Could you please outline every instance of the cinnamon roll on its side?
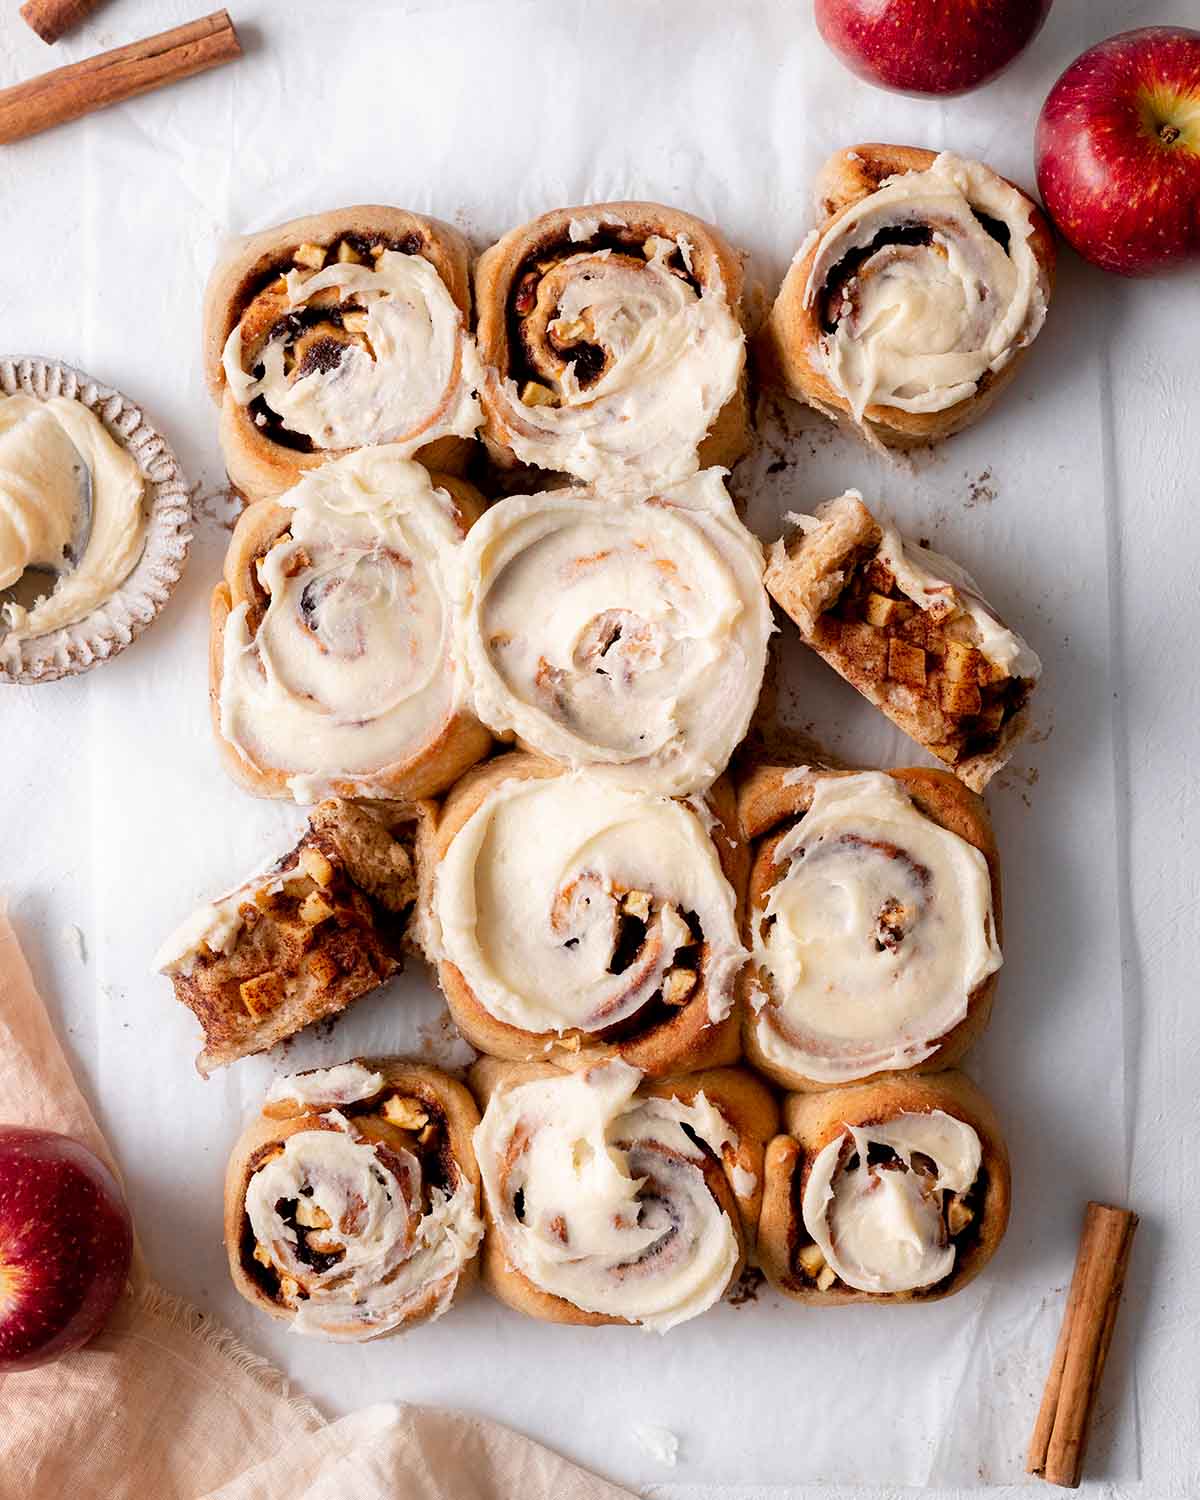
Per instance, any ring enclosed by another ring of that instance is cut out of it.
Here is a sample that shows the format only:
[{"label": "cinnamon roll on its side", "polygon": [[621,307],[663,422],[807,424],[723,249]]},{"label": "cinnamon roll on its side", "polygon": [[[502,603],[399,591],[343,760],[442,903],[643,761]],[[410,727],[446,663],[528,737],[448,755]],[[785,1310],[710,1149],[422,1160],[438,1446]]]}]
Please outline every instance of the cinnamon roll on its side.
[{"label": "cinnamon roll on its side", "polygon": [[785,1133],[772,1140],[766,1154],[766,1182],[758,1235],[758,1261],[775,1289],[804,1303],[833,1305],[866,1302],[933,1301],[960,1291],[988,1262],[1004,1236],[1010,1209],[1010,1172],[1006,1146],[990,1104],[964,1074],[948,1071],[928,1076],[891,1077],[850,1089],[788,1097],[784,1106]]},{"label": "cinnamon roll on its side", "polygon": [[221,408],[220,439],[231,481],[250,501],[279,495],[311,469],[363,445],[391,444],[440,472],[461,472],[470,454],[481,415],[476,393],[481,376],[470,330],[469,248],[462,234],[440,221],[381,205],[365,205],[300,218],[240,240],[214,269],[207,288],[204,313],[204,364],[210,392]]},{"label": "cinnamon roll on its side", "polygon": [[687,803],[628,789],[586,772],[567,772],[538,757],[518,753],[499,757],[465,776],[447,798],[428,840],[432,893],[423,935],[451,1013],[469,1042],[480,1050],[508,1060],[543,1059],[569,1067],[615,1055],[652,1077],[734,1061],[740,1052],[736,983],[746,957],[738,928],[747,861],[742,843],[733,839],[734,800],[729,785],[719,781],[704,798]]},{"label": "cinnamon roll on its side", "polygon": [[172,980],[177,999],[194,1011],[205,1032],[205,1046],[196,1061],[203,1076],[244,1056],[267,1049],[314,1022],[328,1018],[385,981],[400,969],[410,917],[417,899],[417,826],[428,810],[379,805],[370,812],[347,802],[327,801],[311,811],[308,829],[296,847],[263,873],[199,909],[162,945],[154,965]]},{"label": "cinnamon roll on its side", "polygon": [[465,655],[477,713],[495,731],[570,766],[589,768],[627,786],[679,796],[702,792],[723,771],[755,713],[773,627],[770,606],[762,586],[762,546],[737,518],[719,471],[710,470],[652,496],[578,487],[500,501],[474,526],[463,551]]},{"label": "cinnamon roll on its side", "polygon": [[751,1062],[778,1083],[795,1090],[819,1090],[900,1072],[936,1070],[957,1062],[987,1025],[1000,963],[1000,878],[997,848],[984,804],[946,772],[918,768],[888,772],[851,772],[762,764],[742,784],[738,798],[742,830],[755,841],[747,906],[747,945],[754,955],[745,980],[744,1047]]},{"label": "cinnamon roll on its side", "polygon": [[819,226],[796,254],[756,346],[762,377],[838,421],[848,421],[873,441],[902,449],[945,438],[978,418],[1008,383],[1044,322],[1053,284],[1055,250],[1049,225],[1031,198],[981,163],[910,147],[869,144],[838,152],[824,166],[815,187]]},{"label": "cinnamon roll on its side", "polygon": [[1000,620],[971,576],[954,561],[901,536],[894,526],[875,519],[854,490],[817,508],[815,516],[794,516],[798,529],[772,546],[764,581],[771,595],[797,624],[803,641],[922,747],[946,763],[965,784],[979,792],[1006,763],[1029,726],[1028,704],[1043,667],[1030,645]]},{"label": "cinnamon roll on its side", "polygon": [[437,794],[488,752],[492,738],[469,709],[466,676],[454,639],[453,600],[457,553],[468,526],[483,508],[482,496],[463,480],[430,474],[391,446],[360,450],[307,475],[278,501],[258,502],[239,519],[211,605],[210,690],[216,735],[226,769],[253,794],[312,802],[324,796],[409,799]]},{"label": "cinnamon roll on its side", "polygon": [[483,254],[476,269],[477,340],[483,365],[484,439],[494,460],[503,467],[522,462],[594,483],[615,482],[636,488],[669,483],[708,466],[730,466],[749,446],[741,302],[743,279],[740,259],[715,228],[684,212],[650,203],[619,202],[556,210],[510,232]]},{"label": "cinnamon roll on its side", "polygon": [[419,1064],[386,1058],[359,1060],[279,1078],[268,1093],[261,1117],[248,1126],[230,1156],[225,1189],[225,1240],[233,1283],[245,1299],[302,1334],[343,1342],[367,1342],[439,1317],[474,1279],[483,1227],[479,1212],[479,1176],[471,1137],[480,1117],[468,1089],[441,1072]]},{"label": "cinnamon roll on its side", "polygon": [[624,1323],[662,1332],[711,1308],[741,1272],[753,1239],[762,1192],[763,1146],[779,1117],[768,1090],[750,1074],[731,1067],[645,1085],[638,1071],[616,1058],[568,1074],[548,1064],[512,1064],[486,1058],[472,1068],[471,1084],[485,1112],[474,1138],[483,1183],[487,1233],[482,1259],[483,1283],[500,1299],[524,1314],[553,1322],[592,1325]]}]

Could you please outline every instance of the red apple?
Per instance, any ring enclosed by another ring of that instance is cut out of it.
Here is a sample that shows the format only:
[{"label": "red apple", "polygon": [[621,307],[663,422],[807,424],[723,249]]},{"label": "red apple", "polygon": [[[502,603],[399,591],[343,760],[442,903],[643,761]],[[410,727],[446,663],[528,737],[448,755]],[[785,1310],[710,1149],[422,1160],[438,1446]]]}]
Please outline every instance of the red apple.
[{"label": "red apple", "polygon": [[1028,46],[1045,22],[1052,0],[815,0],[815,15],[822,37],[848,68],[858,76],[883,88],[912,94],[941,96],[964,93],[994,78]]},{"label": "red apple", "polygon": [[1107,270],[1127,275],[1151,274],[1200,257],[1200,30],[1160,26],[1129,31],[1104,41],[1075,60],[1054,85],[1043,108],[1036,131],[1037,180],[1044,203],[1064,236],[1082,256]]},{"label": "red apple", "polygon": [[0,1374],[33,1368],[80,1347],[102,1329],[127,1281],[132,1255],[132,1223],[120,1190],[110,1171],[87,1147],[63,1134],[21,1127],[0,1127]]}]

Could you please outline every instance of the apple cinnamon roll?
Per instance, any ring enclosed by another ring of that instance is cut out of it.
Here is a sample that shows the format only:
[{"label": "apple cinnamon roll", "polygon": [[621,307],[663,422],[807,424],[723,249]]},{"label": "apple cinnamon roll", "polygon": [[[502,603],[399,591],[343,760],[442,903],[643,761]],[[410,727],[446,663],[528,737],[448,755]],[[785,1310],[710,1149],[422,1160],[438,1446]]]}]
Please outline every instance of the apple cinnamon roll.
[{"label": "apple cinnamon roll", "polygon": [[745,850],[730,837],[735,812],[731,789],[718,782],[704,800],[687,803],[625,788],[586,772],[567,772],[536,756],[511,753],[469,773],[451,792],[429,837],[432,893],[424,938],[452,1014],[464,1036],[478,1049],[508,1060],[549,1058],[568,1067],[614,1054],[653,1077],[731,1062],[738,1056],[737,981],[747,955],[740,942],[739,915],[747,862]]},{"label": "apple cinnamon roll", "polygon": [[836,1305],[863,1302],[933,1301],[960,1291],[991,1260],[1008,1226],[1011,1187],[1007,1149],[991,1106],[966,1076],[953,1070],[927,1076],[892,1077],[854,1088],[788,1097],[784,1105],[784,1133],[772,1140],[766,1152],[764,1197],[758,1232],[758,1261],[775,1289],[805,1303]]},{"label": "apple cinnamon roll", "polygon": [[442,1315],[477,1274],[476,1255],[482,1236],[478,1171],[471,1137],[480,1115],[467,1088],[432,1067],[388,1058],[358,1060],[275,1080],[259,1117],[247,1127],[231,1154],[225,1185],[225,1239],[232,1281],[245,1299],[301,1334],[343,1342],[361,1342],[397,1333]]},{"label": "apple cinnamon roll", "polygon": [[482,1181],[487,1229],[481,1267],[485,1286],[506,1304],[534,1318],[575,1325],[632,1324],[662,1333],[712,1307],[740,1273],[753,1242],[763,1183],[763,1147],[779,1115],[765,1085],[740,1069],[717,1069],[656,1084],[643,1083],[639,1071],[616,1058],[570,1073],[546,1064],[510,1064],[487,1058],[472,1068],[471,1083],[485,1111],[474,1138]]},{"label": "apple cinnamon roll", "polygon": [[901,536],[895,527],[874,517],[854,490],[817,508],[815,516],[790,516],[797,529],[772,547],[764,581],[769,592],[796,624],[804,642],[927,751],[941,759],[972,789],[980,792],[1006,763],[1029,727],[1029,701],[1043,670],[1040,660],[1028,643],[1000,619],[971,576],[954,561]]},{"label": "apple cinnamon roll", "polygon": [[466,676],[454,641],[453,592],[460,541],[484,502],[462,479],[435,478],[392,446],[360,450],[305,476],[279,502],[260,501],[240,517],[212,603],[210,673],[214,726],[227,770],[253,794],[312,802],[324,796],[411,798],[437,794],[488,751],[492,738],[469,709]]},{"label": "apple cinnamon roll", "polygon": [[823,168],[815,187],[820,226],[796,253],[757,346],[765,378],[837,420],[847,419],[872,440],[894,447],[910,447],[949,436],[979,417],[1008,383],[1044,323],[1053,283],[1055,252],[1050,228],[1032,199],[981,163],[915,148],[870,144],[836,153]]},{"label": "apple cinnamon roll", "polygon": [[476,712],[496,732],[568,765],[589,767],[627,785],[678,796],[702,791],[722,772],[750,724],[762,682],[773,618],[762,584],[762,551],[758,540],[739,522],[718,470],[709,470],[651,497],[575,488],[501,500],[474,527],[463,550],[464,648]]},{"label": "apple cinnamon roll", "polygon": [[297,219],[241,240],[215,267],[207,289],[204,316],[205,371],[210,391],[221,409],[220,440],[231,482],[250,500],[277,496],[308,471],[363,445],[393,444],[439,472],[461,472],[482,416],[477,397],[481,374],[469,326],[470,312],[469,248],[462,234],[437,220],[383,206],[365,205]]},{"label": "apple cinnamon roll", "polygon": [[481,257],[476,271],[477,337],[483,368],[484,439],[495,461],[506,467],[518,462],[571,475],[591,483],[615,482],[637,488],[669,483],[710,465],[730,466],[746,449],[749,439],[741,316],[742,274],[740,259],[714,228],[688,214],[656,204],[623,202],[553,211],[507,234]]},{"label": "apple cinnamon roll", "polygon": [[983,802],[946,772],[920,769],[859,773],[763,764],[754,769],[739,791],[742,831],[755,841],[745,927],[753,961],[745,983],[744,1048],[751,1062],[775,1081],[794,1090],[819,1090],[892,1073],[941,1069],[959,1060],[987,1024],[1000,964],[1000,876],[996,844]]},{"label": "apple cinnamon roll", "polygon": [[160,948],[154,967],[171,978],[177,999],[193,1011],[205,1030],[205,1046],[196,1061],[201,1074],[272,1046],[312,1023],[332,1017],[399,971],[418,894],[418,825],[429,816],[428,808],[377,804],[370,810],[332,799],[311,810],[306,832],[292,851],[229,893],[201,906]]}]

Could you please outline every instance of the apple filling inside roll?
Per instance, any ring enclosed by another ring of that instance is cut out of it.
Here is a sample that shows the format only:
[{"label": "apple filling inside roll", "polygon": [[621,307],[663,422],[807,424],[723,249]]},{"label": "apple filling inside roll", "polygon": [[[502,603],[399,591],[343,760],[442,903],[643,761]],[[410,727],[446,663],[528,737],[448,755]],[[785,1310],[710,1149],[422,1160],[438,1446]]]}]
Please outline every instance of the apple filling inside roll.
[{"label": "apple filling inside roll", "polygon": [[420,238],[414,232],[397,241],[350,232],[329,245],[301,244],[290,269],[271,278],[251,299],[226,340],[222,360],[227,386],[238,404],[248,409],[256,427],[273,442],[305,453],[386,443],[399,444],[408,455],[441,436],[472,437],[482,416],[475,392],[481,380],[477,357],[462,313],[432,263],[419,254]]},{"label": "apple filling inside roll", "polygon": [[482,1239],[475,1183],[454,1156],[446,1112],[433,1090],[389,1087],[384,1074],[359,1064],[329,1070],[329,1088],[322,1088],[325,1073],[304,1074],[273,1089],[266,1114],[288,1099],[285,1109],[300,1111],[252,1153],[246,1165],[238,1252],[243,1273],[290,1322],[294,1331],[346,1342],[378,1337],[413,1321],[439,1316],[452,1299],[460,1276]]},{"label": "apple filling inside roll", "polygon": [[876,771],[852,775],[816,777],[808,811],[761,845],[752,882],[751,929],[755,969],[750,1026],[761,1064],[794,1086],[802,1079],[825,1085],[861,1079],[881,1070],[901,1070],[921,1064],[966,1016],[971,995],[1000,965],[989,866],[981,851],[919,810],[896,778]]},{"label": "apple filling inside roll", "polygon": [[510,1265],[539,1289],[585,1312],[663,1332],[709,1308],[724,1293],[741,1258],[736,1203],[721,1164],[722,1153],[738,1141],[728,1121],[702,1091],[690,1100],[638,1095],[641,1073],[616,1059],[584,1071],[519,1083],[495,1091],[474,1138],[490,1214]]}]

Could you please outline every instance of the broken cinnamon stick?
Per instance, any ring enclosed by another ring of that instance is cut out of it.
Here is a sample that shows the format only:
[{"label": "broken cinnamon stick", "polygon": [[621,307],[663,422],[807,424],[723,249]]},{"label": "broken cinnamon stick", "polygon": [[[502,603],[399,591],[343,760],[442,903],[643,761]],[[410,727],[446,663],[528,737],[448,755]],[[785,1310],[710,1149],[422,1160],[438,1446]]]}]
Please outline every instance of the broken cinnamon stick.
[{"label": "broken cinnamon stick", "polygon": [[32,29],[48,44],[53,44],[69,30],[81,22],[98,4],[100,0],[27,0],[19,12]]},{"label": "broken cinnamon stick", "polygon": [[1080,1484],[1093,1407],[1109,1349],[1138,1219],[1133,1212],[1089,1201],[1062,1324],[1027,1457],[1027,1471],[1061,1487],[1076,1488]]},{"label": "broken cinnamon stick", "polygon": [[241,56],[241,42],[227,12],[222,10],[201,19],[120,48],[50,72],[0,92],[0,144],[8,144]]}]

